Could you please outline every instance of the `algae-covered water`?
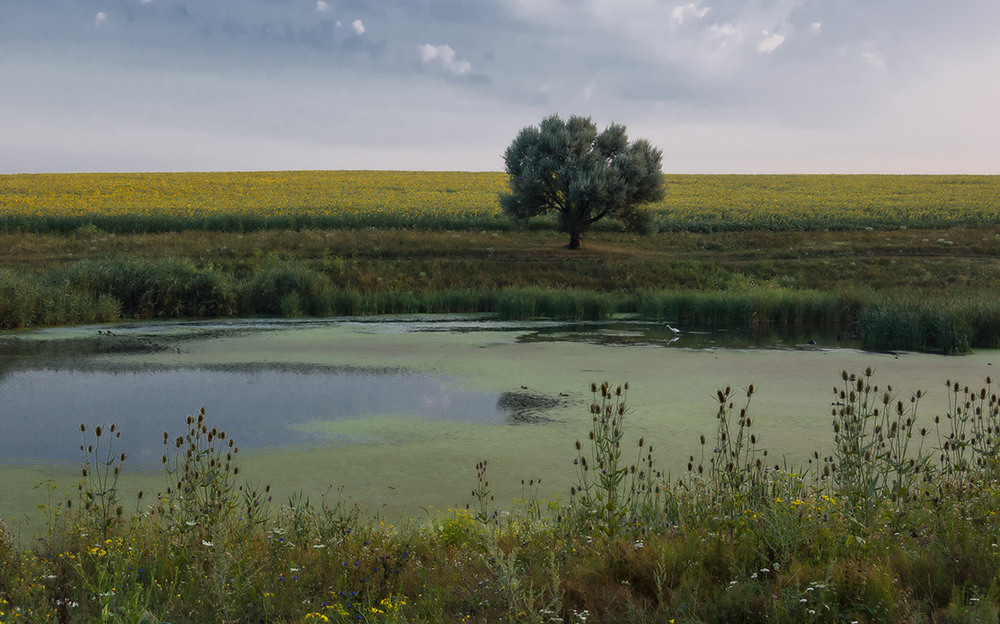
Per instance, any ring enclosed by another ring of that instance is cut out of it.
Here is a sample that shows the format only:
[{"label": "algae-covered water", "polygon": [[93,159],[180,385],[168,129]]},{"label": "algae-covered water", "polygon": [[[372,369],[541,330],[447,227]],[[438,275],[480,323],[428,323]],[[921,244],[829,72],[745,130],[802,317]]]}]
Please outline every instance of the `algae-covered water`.
[{"label": "algae-covered water", "polygon": [[946,409],[945,380],[980,385],[1000,354],[992,350],[959,357],[861,352],[836,335],[751,337],[728,333],[672,332],[661,324],[624,319],[600,323],[502,322],[487,318],[454,316],[292,321],[180,322],[68,328],[0,334],[0,516],[29,533],[37,529],[39,502],[64,500],[79,478],[80,425],[117,424],[122,434],[118,444],[128,455],[121,484],[127,502],[139,488],[149,493],[165,487],[159,468],[163,434],[183,435],[185,417],[205,406],[210,425],[226,429],[240,447],[241,475],[254,483],[270,483],[279,504],[298,491],[309,497],[340,496],[388,519],[471,503],[477,461],[488,460],[490,483],[502,507],[528,495],[520,481],[543,480],[534,495],[543,499],[564,498],[574,477],[575,440],[588,435],[591,382],[630,382],[627,441],[646,437],[661,468],[677,475],[691,453],[700,453],[699,434],[714,434],[717,388],[756,386],[750,410],[762,444],[794,466],[814,451],[828,451],[831,435],[831,401],[842,370],[877,369],[876,379],[902,396],[923,388],[920,416],[928,421]]}]

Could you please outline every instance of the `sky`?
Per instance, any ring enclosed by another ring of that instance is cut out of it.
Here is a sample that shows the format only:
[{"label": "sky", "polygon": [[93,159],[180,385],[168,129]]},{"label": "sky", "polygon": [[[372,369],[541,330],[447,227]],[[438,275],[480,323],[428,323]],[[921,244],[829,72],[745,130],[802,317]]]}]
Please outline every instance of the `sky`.
[{"label": "sky", "polygon": [[631,139],[646,138],[662,151],[665,173],[942,173],[1000,174],[1000,1],[989,0],[0,0],[0,173],[103,171],[181,171],[350,169],[503,171],[503,152],[520,130],[552,114],[590,116],[598,127],[624,123]]}]

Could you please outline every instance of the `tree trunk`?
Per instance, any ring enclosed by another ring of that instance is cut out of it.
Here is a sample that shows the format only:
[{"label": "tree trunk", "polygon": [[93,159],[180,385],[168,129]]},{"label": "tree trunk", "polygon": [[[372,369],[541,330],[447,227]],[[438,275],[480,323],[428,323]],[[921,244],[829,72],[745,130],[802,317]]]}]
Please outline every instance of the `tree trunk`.
[{"label": "tree trunk", "polygon": [[572,250],[580,249],[580,233],[570,233],[570,240],[568,248]]}]

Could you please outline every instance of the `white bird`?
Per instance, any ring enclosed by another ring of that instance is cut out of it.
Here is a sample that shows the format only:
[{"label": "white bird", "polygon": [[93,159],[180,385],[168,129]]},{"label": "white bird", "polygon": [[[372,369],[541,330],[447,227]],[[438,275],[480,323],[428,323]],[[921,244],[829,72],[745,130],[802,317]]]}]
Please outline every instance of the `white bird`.
[{"label": "white bird", "polygon": [[665,323],[665,327],[674,333],[675,335],[680,333],[680,330],[671,326],[671,325]]}]

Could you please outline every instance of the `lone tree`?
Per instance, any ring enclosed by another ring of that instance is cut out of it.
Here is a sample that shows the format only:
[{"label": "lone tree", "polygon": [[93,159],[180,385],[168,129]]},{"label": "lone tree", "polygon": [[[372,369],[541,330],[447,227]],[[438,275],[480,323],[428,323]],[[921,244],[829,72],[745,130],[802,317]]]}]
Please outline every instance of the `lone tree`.
[{"label": "lone tree", "polygon": [[651,229],[652,217],[642,204],[661,200],[664,194],[661,167],[662,152],[643,139],[629,143],[624,125],[613,124],[599,134],[590,117],[572,116],[565,122],[556,114],[544,119],[539,125],[523,128],[504,154],[510,192],[499,195],[503,211],[512,218],[526,220],[554,210],[558,213],[560,231],[570,234],[569,249],[579,249],[581,235],[594,223],[605,217],[620,219],[631,230],[646,233]]}]

